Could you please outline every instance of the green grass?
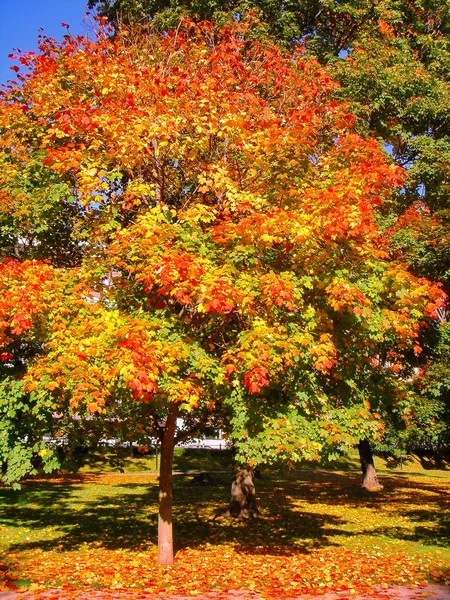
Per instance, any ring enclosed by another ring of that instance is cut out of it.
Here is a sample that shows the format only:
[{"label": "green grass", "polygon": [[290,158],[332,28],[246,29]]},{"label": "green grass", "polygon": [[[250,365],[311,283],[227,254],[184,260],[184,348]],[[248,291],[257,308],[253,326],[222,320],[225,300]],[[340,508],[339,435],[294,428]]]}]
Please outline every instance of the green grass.
[{"label": "green grass", "polygon": [[[111,473],[115,472],[136,473],[147,473],[158,472],[160,456],[156,454],[154,449],[150,448],[148,453],[138,454],[127,448],[122,448],[117,451],[105,447],[104,450],[89,454],[85,459],[85,464],[80,468],[79,473]],[[189,472],[196,471],[220,471],[232,469],[232,454],[230,450],[190,449],[175,448],[173,470],[176,471]]]},{"label": "green grass", "polygon": [[[160,456],[155,454],[154,448],[149,448],[148,453],[139,454],[127,448],[121,448],[117,450],[106,448],[104,450],[89,454],[85,458],[85,464],[80,468],[79,473],[111,473],[115,472],[136,473],[150,473],[158,471]],[[176,448],[174,458],[174,471],[186,472],[203,471],[231,471],[233,466],[231,450],[189,449]],[[450,470],[448,462],[437,463],[433,459],[421,458],[415,455],[408,455],[396,461],[375,457],[375,463],[377,470],[380,474],[389,473],[436,474]],[[307,469],[325,468],[333,471],[360,472],[359,456],[357,451],[350,451],[349,453],[326,465],[306,463],[300,468]]]},{"label": "green grass", "polygon": [[175,469],[181,471],[209,470],[226,472],[216,474],[219,486],[195,485],[191,475],[176,475],[174,479],[176,563],[169,571],[158,566],[155,559],[157,512],[157,477],[141,473],[152,468],[149,457],[129,459],[135,473],[114,473],[106,464],[103,475],[79,475],[72,478],[28,481],[19,492],[0,488],[0,549],[6,560],[0,570],[5,580],[16,578],[21,584],[41,587],[70,586],[145,588],[156,593],[160,591],[186,593],[200,590],[245,588],[275,592],[283,586],[302,593],[321,591],[355,589],[380,583],[419,583],[425,581],[448,581],[447,567],[450,563],[450,513],[449,509],[450,473],[446,471],[428,471],[417,460],[407,465],[416,472],[392,471],[379,459],[377,464],[384,487],[382,493],[372,494],[361,489],[358,463],[353,454],[338,465],[342,470],[298,469],[291,471],[264,469],[263,479],[257,481],[258,501],[262,518],[254,523],[244,524],[214,518],[217,509],[226,506],[231,482],[231,456],[226,453],[184,450],[176,453]]}]

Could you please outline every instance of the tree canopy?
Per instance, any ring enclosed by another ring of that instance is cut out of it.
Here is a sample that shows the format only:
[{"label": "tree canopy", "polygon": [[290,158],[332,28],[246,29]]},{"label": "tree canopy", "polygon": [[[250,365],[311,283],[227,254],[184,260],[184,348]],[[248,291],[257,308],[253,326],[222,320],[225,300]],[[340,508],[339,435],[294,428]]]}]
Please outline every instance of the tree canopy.
[{"label": "tree canopy", "polygon": [[[289,51],[255,37],[251,21],[221,27],[185,20],[178,28],[161,34],[133,27],[99,31],[97,39],[67,36],[62,43],[43,36],[38,53],[17,56],[28,70],[3,89],[0,102],[1,158],[0,226],[5,240],[0,276],[0,347],[5,388],[22,399],[23,410],[54,431],[74,431],[74,418],[94,430],[98,424],[123,431],[129,438],[149,431],[162,439],[165,470],[171,465],[177,415],[194,424],[226,406],[240,459],[253,465],[262,460],[317,458],[383,429],[376,407],[381,398],[406,395],[400,374],[410,352],[420,353],[419,332],[445,303],[440,287],[410,273],[403,261],[391,258],[386,235],[376,220],[380,209],[405,182],[405,172],[386,158],[378,141],[359,135],[348,104],[335,99],[337,86],[326,69],[300,49]],[[14,445],[2,444],[10,481],[33,468],[32,455],[23,453],[26,436]],[[55,457],[39,436],[31,449],[53,469]],[[168,470],[162,480],[162,506],[171,493]],[[2,434],[7,441],[17,419],[13,414]]]},{"label": "tree canopy", "polygon": [[[448,188],[450,123],[448,110],[450,49],[449,44],[450,15],[448,3],[440,0],[435,2],[403,0],[369,1],[352,0],[335,2],[323,0],[302,0],[298,2],[271,0],[258,0],[205,2],[193,0],[181,4],[169,1],[153,2],[146,0],[91,0],[88,5],[114,24],[121,22],[152,22],[156,27],[167,28],[176,23],[182,14],[189,14],[195,19],[244,19],[253,13],[262,21],[256,36],[269,34],[281,45],[303,46],[309,54],[328,66],[333,78],[342,85],[334,92],[337,98],[349,101],[353,113],[358,117],[357,127],[361,135],[378,137],[396,163],[406,169],[407,177],[403,185],[381,211],[384,216],[382,226],[394,234],[390,251],[396,260],[405,260],[414,274],[442,282],[448,296],[450,292],[449,266],[450,262]],[[422,374],[438,372],[432,367],[435,359],[439,364],[442,351],[442,340],[447,338],[445,332],[435,332],[433,327],[423,344],[425,351],[412,361]],[[430,388],[425,384],[421,389],[422,401]],[[423,421],[424,432],[429,431],[429,422]],[[443,425],[448,428],[448,417]]]},{"label": "tree canopy", "polygon": [[[213,2],[191,1],[180,4],[169,1],[155,2],[143,0],[91,0],[88,5],[113,23],[132,21],[151,22],[164,28],[176,22],[183,13],[198,19],[246,18],[247,14],[257,14],[265,28],[280,44],[302,45],[312,56],[329,65],[333,78],[340,82],[341,87],[337,92],[338,97],[351,102],[352,111],[359,116],[358,129],[364,133],[381,138],[397,163],[408,168],[408,177],[401,195],[391,208],[397,216],[417,200],[425,201],[448,230],[448,166],[450,125],[448,106],[449,88],[448,67],[450,60],[449,33],[450,14],[447,2],[413,2],[409,0],[396,0],[361,2],[357,0],[330,2],[323,0],[303,0],[299,2],[280,2],[276,0],[257,0],[237,2]],[[439,265],[439,278],[447,279],[448,250],[431,250],[430,259],[434,266]],[[420,274],[429,275],[426,267]]]}]

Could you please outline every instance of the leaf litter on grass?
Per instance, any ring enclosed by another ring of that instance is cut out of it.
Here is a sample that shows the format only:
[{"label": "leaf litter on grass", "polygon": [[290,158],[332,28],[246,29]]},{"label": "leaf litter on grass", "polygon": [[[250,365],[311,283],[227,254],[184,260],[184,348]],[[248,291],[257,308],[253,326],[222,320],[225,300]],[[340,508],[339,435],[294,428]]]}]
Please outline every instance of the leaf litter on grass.
[{"label": "leaf litter on grass", "polygon": [[[61,480],[34,482],[18,493],[8,511],[6,502],[3,549],[8,551],[8,570],[3,571],[4,588],[26,580],[33,590],[55,588],[132,590],[160,594],[200,594],[212,591],[249,590],[270,596],[311,595],[338,592],[351,595],[369,590],[378,585],[424,585],[427,581],[448,584],[449,580],[448,479],[386,477],[384,492],[374,495],[363,493],[353,475],[320,471],[265,479],[259,486],[261,519],[249,524],[214,519],[214,511],[227,494],[226,487],[195,487],[185,478],[177,477],[175,491],[175,537],[178,545],[174,564],[170,568],[157,565],[155,544],[156,522],[156,479],[142,475],[109,475],[68,483],[61,488]],[[36,509],[36,501],[41,493],[47,502]],[[3,490],[5,498],[11,500],[11,493]]]}]

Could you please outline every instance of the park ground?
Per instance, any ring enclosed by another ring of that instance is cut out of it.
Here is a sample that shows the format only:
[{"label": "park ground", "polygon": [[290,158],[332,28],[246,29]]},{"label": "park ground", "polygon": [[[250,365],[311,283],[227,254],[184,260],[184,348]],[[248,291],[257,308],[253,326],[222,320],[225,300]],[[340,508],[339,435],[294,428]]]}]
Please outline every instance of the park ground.
[{"label": "park ground", "polygon": [[[1,600],[10,600],[15,595],[22,600],[68,598],[88,599],[191,598],[225,599],[296,598],[323,595],[325,599],[343,598],[411,598],[450,599],[450,512],[449,508],[450,472],[415,460],[399,465],[377,462],[384,489],[375,495],[362,489],[355,459],[343,460],[333,469],[265,470],[256,485],[261,518],[249,524],[216,517],[217,511],[227,503],[231,478],[227,453],[186,450],[176,456],[174,532],[177,546],[174,566],[161,568],[156,561],[157,480],[150,457],[126,461],[124,473],[114,472],[114,456],[97,457],[78,474],[27,481],[19,491],[0,489],[0,580]],[[214,486],[194,483],[191,471],[214,471]]]},{"label": "park ground", "polygon": [[[200,596],[160,595],[147,594],[146,592],[136,592],[111,590],[93,591],[70,591],[52,590],[50,591],[16,593],[12,592],[0,592],[0,600],[141,600],[191,600],[195,597],[199,600],[264,600],[265,596],[254,592],[233,590],[229,591],[204,593]],[[406,586],[385,586],[370,591],[363,596],[347,596],[343,593],[324,593],[319,600],[360,600],[448,600],[450,596],[450,589],[445,586],[428,585],[417,588]],[[288,600],[317,600],[318,596],[291,596]]]}]

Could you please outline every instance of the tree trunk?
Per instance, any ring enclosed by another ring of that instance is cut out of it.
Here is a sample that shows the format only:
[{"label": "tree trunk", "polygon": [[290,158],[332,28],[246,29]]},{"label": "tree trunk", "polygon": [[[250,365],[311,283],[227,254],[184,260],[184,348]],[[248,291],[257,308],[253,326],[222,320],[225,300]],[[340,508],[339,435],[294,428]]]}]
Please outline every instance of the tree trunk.
[{"label": "tree trunk", "polygon": [[247,468],[236,467],[234,471],[234,476],[231,489],[231,496],[229,508],[229,515],[240,520],[247,520],[257,518],[259,514],[257,509],[254,479],[255,479],[253,469]]},{"label": "tree trunk", "polygon": [[158,205],[162,204],[164,200],[164,195],[165,191],[164,189],[165,185],[164,176],[164,168],[160,158],[158,154],[158,148],[159,144],[158,139],[153,139],[152,144],[153,147],[157,173],[155,191],[155,200]]},{"label": "tree trunk", "polygon": [[159,504],[158,527],[158,563],[164,565],[169,565],[173,563],[173,542],[172,519],[172,471],[175,437],[176,422],[179,409],[178,404],[173,403],[170,408],[168,416],[165,424],[161,449],[159,484]]},{"label": "tree trunk", "polygon": [[362,487],[370,491],[376,491],[382,489],[383,487],[379,482],[377,474],[375,469],[372,451],[369,442],[366,440],[360,440],[358,447],[363,477]]}]

